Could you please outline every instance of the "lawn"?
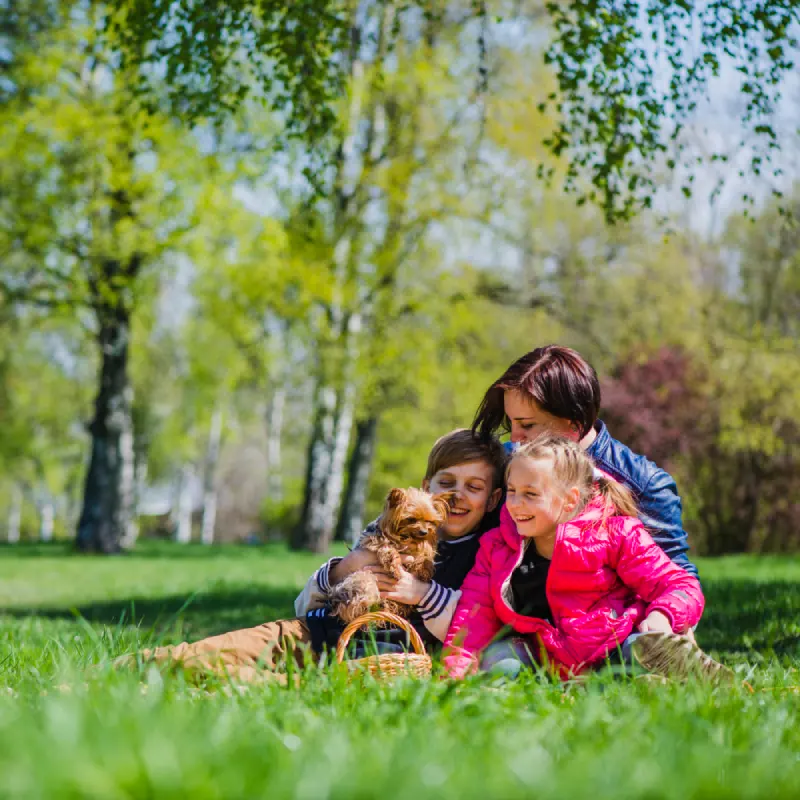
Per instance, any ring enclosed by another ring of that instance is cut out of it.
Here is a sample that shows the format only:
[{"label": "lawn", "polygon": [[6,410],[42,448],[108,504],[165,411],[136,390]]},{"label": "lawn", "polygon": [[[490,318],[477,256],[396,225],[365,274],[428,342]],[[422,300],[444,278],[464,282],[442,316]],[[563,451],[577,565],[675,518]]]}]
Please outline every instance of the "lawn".
[{"label": "lawn", "polygon": [[279,546],[202,548],[144,542],[135,555],[111,559],[74,556],[63,545],[1,548],[0,558],[0,797],[127,797],[264,798],[454,797],[621,798],[799,797],[800,793],[800,696],[791,688],[800,684],[800,558],[731,558],[701,563],[708,609],[698,632],[699,641],[751,683],[754,689],[712,690],[695,686],[661,686],[601,675],[582,687],[561,687],[530,674],[511,686],[477,679],[458,685],[441,680],[348,684],[342,671],[308,671],[299,688],[261,687],[240,693],[221,683],[192,688],[179,676],[115,673],[102,665],[109,657],[155,640],[171,643],[291,614],[293,596],[320,559],[289,553]]}]

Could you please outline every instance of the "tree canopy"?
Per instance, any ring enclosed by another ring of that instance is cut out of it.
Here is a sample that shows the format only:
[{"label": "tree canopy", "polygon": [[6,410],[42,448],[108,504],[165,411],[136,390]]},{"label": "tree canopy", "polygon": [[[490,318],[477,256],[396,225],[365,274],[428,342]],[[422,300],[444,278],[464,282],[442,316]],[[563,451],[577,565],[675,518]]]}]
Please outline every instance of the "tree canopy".
[{"label": "tree canopy", "polygon": [[[423,34],[425,21],[460,18],[470,31],[478,87],[489,81],[493,40],[543,14],[550,16],[552,36],[543,60],[553,67],[558,87],[541,103],[559,114],[555,129],[544,141],[552,153],[567,158],[566,185],[579,202],[597,202],[609,221],[628,218],[639,208],[651,206],[657,168],[675,168],[684,153],[680,135],[713,78],[719,77],[725,65],[735,76],[744,102],[742,140],[750,149],[749,165],[741,172],[780,171],[773,159],[781,144],[772,118],[786,80],[793,73],[800,6],[787,0],[713,0],[701,3],[679,0],[565,0],[556,2],[467,0],[439,3],[430,0],[396,3],[391,0],[300,0],[291,4],[269,0],[121,0],[109,22],[125,60],[137,68],[143,96],[152,98],[155,83],[172,109],[194,119],[229,113],[252,94],[281,114],[284,124],[282,138],[301,137],[321,157],[339,120],[335,106],[347,83],[351,61],[362,47],[374,47],[375,31],[358,23],[378,7],[397,6],[390,39]],[[682,191],[690,196],[694,177],[683,180]],[[707,153],[709,160],[726,160],[726,152]],[[677,142],[677,155],[669,145]]]},{"label": "tree canopy", "polygon": [[[671,215],[668,238],[660,215],[648,210],[647,180],[664,186],[663,159],[704,157],[678,127],[692,109],[671,99],[658,111],[675,70],[656,65],[655,45],[672,47],[689,30],[676,21],[673,40],[647,45],[642,33],[667,17],[648,18],[643,5],[626,28],[622,4],[600,29],[614,71],[592,54],[592,26],[571,46],[596,64],[586,75],[558,49],[567,29],[588,21],[592,3],[430,4],[373,2],[316,4],[321,16],[302,28],[311,3],[295,5],[210,4],[35,0],[0,7],[0,156],[0,421],[0,504],[10,540],[83,530],[87,548],[114,551],[136,539],[136,509],[144,528],[192,541],[194,520],[206,544],[216,538],[285,537],[297,546],[325,550],[332,537],[349,538],[380,508],[387,488],[419,482],[432,441],[449,430],[469,424],[484,389],[517,356],[546,341],[573,345],[595,365],[605,384],[605,417],[622,440],[670,468],[679,482],[693,542],[708,551],[796,547],[800,384],[797,369],[800,246],[796,223],[779,200],[759,206],[749,223],[731,212],[720,228],[702,232],[689,216],[697,202]],[[571,70],[593,113],[589,127],[573,127],[579,109],[563,82]],[[586,138],[615,102],[624,125],[602,142]],[[137,27],[119,27],[139,7],[149,39],[136,57]],[[722,124],[752,121],[740,106]],[[637,67],[654,76],[637,95]],[[639,135],[651,124],[665,125],[650,140]],[[715,75],[709,63],[691,91]],[[249,57],[259,31],[261,61]],[[780,82],[761,86],[775,100]],[[768,34],[752,29],[757,48]],[[78,523],[82,506],[93,523]]]}]

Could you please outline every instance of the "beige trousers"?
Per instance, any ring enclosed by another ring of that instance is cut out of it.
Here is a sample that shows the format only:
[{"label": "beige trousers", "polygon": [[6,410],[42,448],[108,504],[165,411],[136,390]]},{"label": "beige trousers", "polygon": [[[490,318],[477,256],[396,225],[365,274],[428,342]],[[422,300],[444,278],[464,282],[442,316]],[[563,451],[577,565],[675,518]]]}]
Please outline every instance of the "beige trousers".
[{"label": "beige trousers", "polygon": [[[299,667],[316,660],[310,646],[310,634],[304,619],[290,619],[267,623],[256,627],[234,631],[200,640],[191,644],[186,642],[176,645],[141,651],[139,659],[180,668],[192,673],[225,676],[244,682],[251,682],[276,678],[275,670],[290,659]],[[128,656],[118,662],[120,666],[134,664],[137,656]]]}]

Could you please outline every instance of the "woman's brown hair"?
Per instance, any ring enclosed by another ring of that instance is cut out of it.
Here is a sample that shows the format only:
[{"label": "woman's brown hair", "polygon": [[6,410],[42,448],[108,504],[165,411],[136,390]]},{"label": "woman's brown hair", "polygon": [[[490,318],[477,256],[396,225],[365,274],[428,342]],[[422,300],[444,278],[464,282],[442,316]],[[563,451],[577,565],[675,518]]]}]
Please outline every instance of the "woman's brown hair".
[{"label": "woman's brown hair", "polygon": [[596,490],[604,498],[606,509],[604,516],[638,516],[638,510],[632,494],[624,485],[602,475],[596,474],[593,460],[577,443],[556,434],[545,433],[522,445],[512,455],[506,470],[506,477],[514,462],[521,458],[537,459],[546,459],[551,461],[555,480],[565,488],[577,487],[580,492],[580,499],[575,513],[579,513],[590,500]]},{"label": "woman's brown hair", "polygon": [[507,390],[518,391],[525,398],[536,403],[543,411],[574,423],[582,438],[591,431],[597,419],[601,402],[600,384],[595,370],[580,354],[569,348],[557,345],[549,345],[532,350],[512,364],[488,389],[474,418],[472,428],[480,437],[488,437],[500,430],[509,430],[504,408],[504,395]]}]

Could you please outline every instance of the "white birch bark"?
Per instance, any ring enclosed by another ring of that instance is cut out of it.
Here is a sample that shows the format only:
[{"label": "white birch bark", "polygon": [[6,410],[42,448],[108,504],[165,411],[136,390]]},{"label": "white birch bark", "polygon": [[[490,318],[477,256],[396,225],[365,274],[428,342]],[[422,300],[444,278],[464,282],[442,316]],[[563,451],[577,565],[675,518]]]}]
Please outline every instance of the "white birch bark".
[{"label": "white birch bark", "polygon": [[326,525],[324,534],[327,541],[331,541],[338,519],[345,482],[346,465],[354,418],[357,391],[354,373],[358,356],[358,340],[361,330],[361,315],[356,313],[351,316],[348,322],[345,368],[345,385],[340,394],[336,417],[330,473],[325,498],[326,506],[325,511]]},{"label": "white birch bark", "polygon": [[48,490],[45,489],[42,493],[42,498],[39,507],[40,523],[39,536],[39,540],[44,543],[52,542],[53,537],[55,513],[54,508],[53,499]]},{"label": "white birch bark", "polygon": [[[138,536],[138,514],[135,453],[133,423],[132,419],[129,415],[127,427],[122,431],[120,438],[120,455],[122,462],[121,466],[120,483],[121,504],[123,509],[123,517],[124,533],[121,540],[121,548],[126,549],[132,548]],[[129,405],[132,405],[132,390],[128,389],[130,394]]]},{"label": "white birch bark", "polygon": [[364,525],[364,512],[371,474],[377,434],[378,419],[375,415],[359,422],[356,427],[356,438],[347,472],[347,484],[342,509],[337,526],[335,539],[355,545]]},{"label": "white birch bark", "polygon": [[308,451],[304,503],[301,521],[292,540],[292,545],[297,549],[307,549],[322,553],[327,550],[329,542],[325,540],[325,518],[326,508],[325,497],[327,478],[330,472],[335,430],[335,418],[337,399],[336,392],[330,385],[315,388],[313,429]]},{"label": "white birch bark", "polygon": [[286,390],[284,386],[279,386],[274,389],[267,408],[267,488],[269,501],[274,504],[279,504],[283,499],[282,460],[282,447],[281,449],[284,412],[286,397]]},{"label": "white birch bark", "polygon": [[131,515],[127,527],[126,535],[123,544],[124,549],[129,550],[134,547],[138,539],[140,531],[139,515],[141,502],[146,490],[148,474],[148,466],[146,458],[143,455],[135,461],[134,474],[134,496]]},{"label": "white birch bark", "polygon": [[219,408],[214,411],[211,421],[204,473],[204,483],[203,514],[201,528],[201,542],[206,545],[212,545],[214,538],[218,498],[216,486],[216,473],[220,450],[222,427],[222,412]]},{"label": "white birch bark", "polygon": [[192,487],[194,475],[194,471],[191,465],[185,465],[182,471],[179,486],[177,509],[177,516],[176,541],[182,544],[187,544],[191,542],[192,532]]},{"label": "white birch bark", "polygon": [[23,499],[23,493],[20,487],[15,483],[12,488],[11,501],[8,518],[7,541],[10,544],[17,544],[20,540],[20,535],[22,511]]}]

